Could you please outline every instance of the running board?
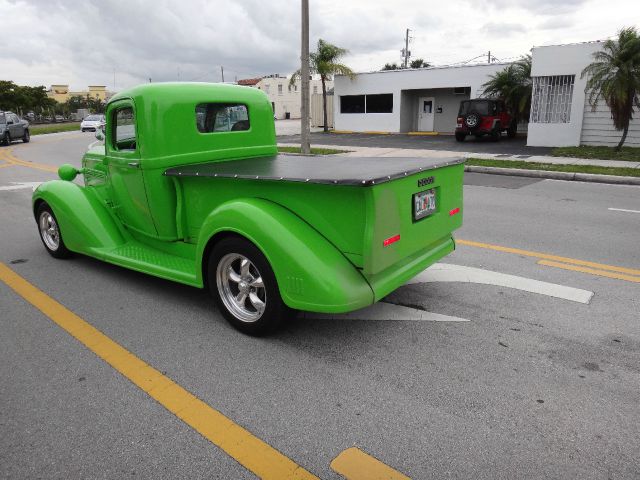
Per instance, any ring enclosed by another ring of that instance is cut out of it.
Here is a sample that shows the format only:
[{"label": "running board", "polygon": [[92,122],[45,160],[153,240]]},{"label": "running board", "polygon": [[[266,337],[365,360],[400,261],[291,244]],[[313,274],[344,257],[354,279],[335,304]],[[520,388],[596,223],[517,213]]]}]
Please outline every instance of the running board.
[{"label": "running board", "polygon": [[197,280],[195,261],[174,255],[169,254],[134,241],[131,241],[112,249],[93,249],[92,254],[107,262],[137,271],[188,285],[202,288],[202,284]]}]

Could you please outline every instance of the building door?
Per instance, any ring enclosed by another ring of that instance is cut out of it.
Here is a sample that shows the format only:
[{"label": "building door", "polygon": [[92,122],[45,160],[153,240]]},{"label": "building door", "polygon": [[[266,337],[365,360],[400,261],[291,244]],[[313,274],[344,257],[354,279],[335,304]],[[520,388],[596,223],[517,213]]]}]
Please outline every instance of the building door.
[{"label": "building door", "polygon": [[419,97],[418,114],[418,131],[433,131],[434,127],[434,97]]}]

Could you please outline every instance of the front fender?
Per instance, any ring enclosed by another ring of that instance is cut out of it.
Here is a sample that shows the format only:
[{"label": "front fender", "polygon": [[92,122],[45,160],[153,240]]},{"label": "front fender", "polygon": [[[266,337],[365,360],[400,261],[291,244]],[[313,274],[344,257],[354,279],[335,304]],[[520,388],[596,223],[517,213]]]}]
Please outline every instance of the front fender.
[{"label": "front fender", "polygon": [[214,236],[224,232],[231,232],[247,238],[261,250],[269,262],[275,274],[283,301],[291,308],[308,311],[338,313],[356,310],[374,303],[374,295],[369,285],[360,273],[335,246],[299,217],[282,206],[264,199],[249,198],[231,201],[223,204],[210,213],[204,222],[199,234],[197,250],[197,264],[201,264],[207,247]]},{"label": "front fender", "polygon": [[123,235],[106,208],[91,190],[68,181],[54,180],[43,183],[35,190],[32,198],[34,213],[40,201],[44,201],[51,207],[57,219],[64,242],[68,249],[77,252],[91,254],[93,248],[115,247],[125,242]]}]

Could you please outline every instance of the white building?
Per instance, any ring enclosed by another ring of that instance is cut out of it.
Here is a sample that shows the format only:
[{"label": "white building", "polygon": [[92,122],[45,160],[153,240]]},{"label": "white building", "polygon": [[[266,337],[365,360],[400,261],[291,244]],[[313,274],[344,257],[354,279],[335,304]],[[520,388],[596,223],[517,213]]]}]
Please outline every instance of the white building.
[{"label": "white building", "polygon": [[[276,118],[281,119],[289,118],[296,119],[300,118],[301,99],[300,84],[299,80],[293,85],[289,85],[290,77],[282,76],[278,74],[274,74],[266,77],[251,79],[239,80],[237,84],[258,88],[262,90],[269,96]],[[322,94],[322,84],[319,79],[313,78],[310,81],[310,94]],[[333,88],[333,81],[326,81],[326,90]]]},{"label": "white building", "polygon": [[[601,98],[595,112],[589,104],[589,94],[585,92],[587,78],[581,78],[581,72],[593,59],[592,54],[602,48],[602,42],[590,42],[586,43],[537,47],[532,48],[532,66],[533,88],[531,114],[528,132],[527,146],[564,146],[595,145],[616,146],[623,133],[614,129],[610,110]],[[636,118],[631,121],[625,145],[640,147],[640,120]]]},{"label": "white building", "polygon": [[[483,86],[493,74],[509,65],[495,63],[469,66],[383,71],[357,74],[354,81],[343,75],[335,77],[334,113],[335,129],[344,131],[425,132],[451,133],[455,130],[458,108],[461,100],[481,97]],[[591,108],[585,90],[587,79],[581,77],[582,70],[593,61],[593,53],[602,48],[602,42],[583,43],[538,47],[532,48],[532,78],[533,82],[532,105],[528,129],[527,146],[540,146],[617,145],[623,133],[614,129],[610,112],[604,101],[600,100],[596,111]],[[640,111],[631,122],[625,145],[640,146]]]},{"label": "white building", "polygon": [[467,66],[422,68],[372,72],[357,74],[353,80],[345,76],[335,76],[334,113],[335,129],[349,131],[426,132],[454,133],[460,101],[480,96],[483,89],[482,85],[487,82],[490,76],[505,67],[509,63],[494,63]]}]

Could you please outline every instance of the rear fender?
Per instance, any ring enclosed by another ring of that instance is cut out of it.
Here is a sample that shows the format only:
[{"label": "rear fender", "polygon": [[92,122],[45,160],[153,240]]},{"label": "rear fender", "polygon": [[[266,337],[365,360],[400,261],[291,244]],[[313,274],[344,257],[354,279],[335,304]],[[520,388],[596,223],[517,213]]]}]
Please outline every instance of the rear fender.
[{"label": "rear fender", "polygon": [[40,203],[44,201],[50,206],[57,219],[64,242],[69,250],[84,253],[91,253],[91,249],[113,247],[123,244],[125,240],[115,221],[108,211],[91,189],[83,187],[69,181],[53,180],[42,184],[35,190],[32,199],[34,215]]},{"label": "rear fender", "polygon": [[374,300],[373,293],[369,285],[360,273],[335,246],[299,217],[287,209],[275,203],[263,199],[247,198],[224,203],[210,213],[204,222],[199,234],[196,259],[204,267],[198,274],[206,270],[207,253],[219,234],[232,233],[245,237],[256,245],[268,260],[275,274],[283,301],[291,308],[309,311],[336,313],[350,311],[372,304]]}]

